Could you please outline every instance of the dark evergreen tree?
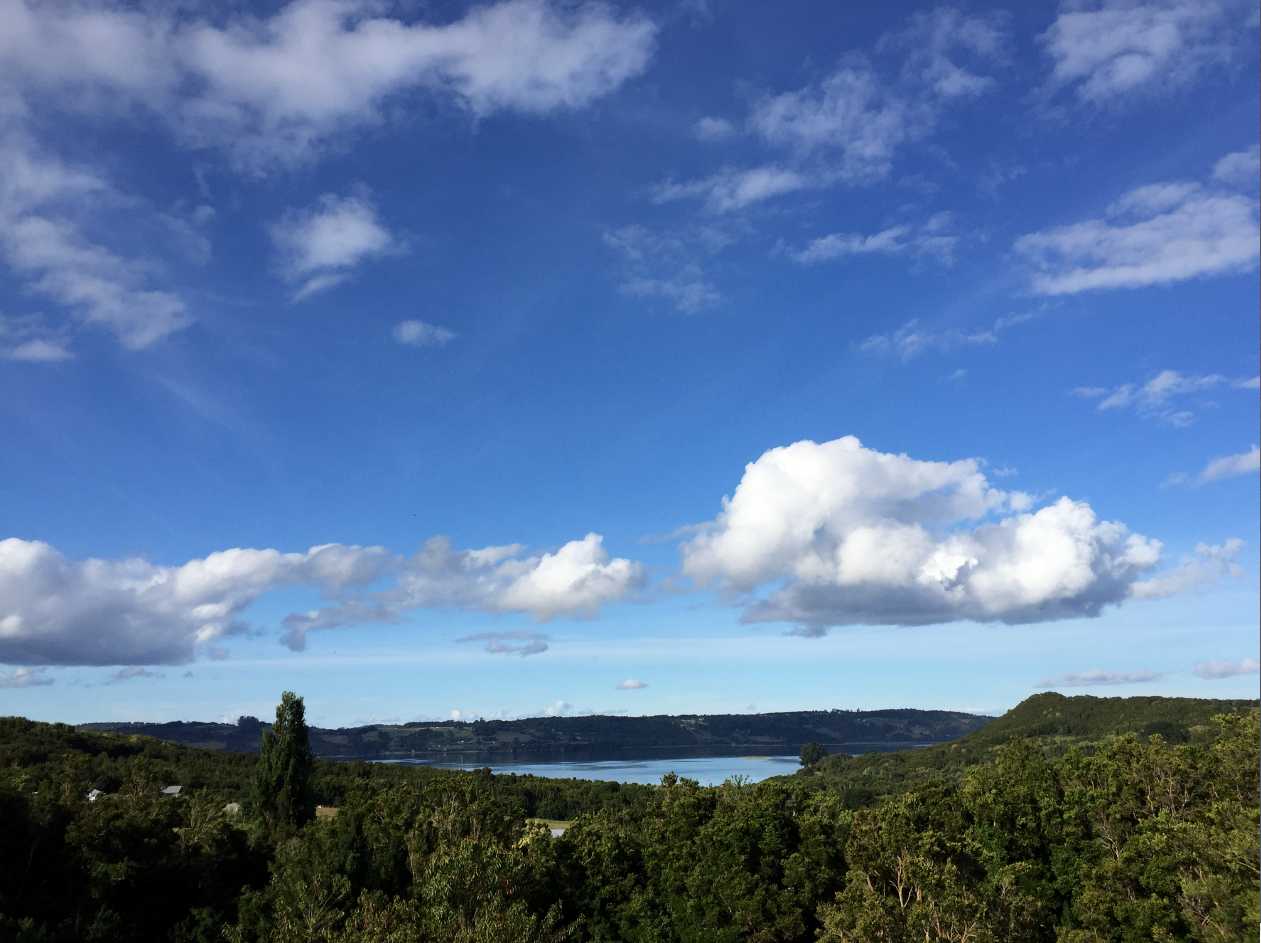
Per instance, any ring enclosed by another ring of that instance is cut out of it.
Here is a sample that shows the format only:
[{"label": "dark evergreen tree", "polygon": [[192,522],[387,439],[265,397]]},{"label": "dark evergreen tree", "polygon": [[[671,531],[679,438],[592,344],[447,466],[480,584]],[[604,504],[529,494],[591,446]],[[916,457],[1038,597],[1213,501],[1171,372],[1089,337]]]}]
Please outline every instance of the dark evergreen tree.
[{"label": "dark evergreen tree", "polygon": [[296,829],[314,817],[314,802],[311,783],[314,762],[310,747],[303,700],[292,692],[285,691],[277,708],[274,727],[263,731],[255,780],[255,799],[257,808],[271,829],[281,831]]},{"label": "dark evergreen tree", "polygon": [[828,755],[826,749],[820,744],[816,742],[808,742],[802,746],[800,754],[800,762],[803,767],[810,767],[817,763]]}]

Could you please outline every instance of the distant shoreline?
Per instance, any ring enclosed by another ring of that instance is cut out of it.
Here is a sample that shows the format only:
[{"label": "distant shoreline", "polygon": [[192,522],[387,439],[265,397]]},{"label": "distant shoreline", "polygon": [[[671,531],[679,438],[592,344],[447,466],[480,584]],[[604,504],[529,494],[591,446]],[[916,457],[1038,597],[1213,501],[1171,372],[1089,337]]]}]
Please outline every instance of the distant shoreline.
[{"label": "distant shoreline", "polygon": [[[730,757],[748,760],[771,759],[797,755],[803,744],[772,744],[724,744],[698,748],[669,745],[650,746],[632,745],[609,747],[583,747],[560,745],[525,751],[410,751],[364,755],[321,755],[322,759],[345,761],[388,762],[406,762],[413,759],[418,766],[428,762],[459,762],[463,760],[482,760],[525,764],[582,760],[594,762],[607,761],[632,761],[647,753],[655,759],[720,758]],[[951,740],[906,740],[850,741],[820,744],[831,754],[855,755],[872,752],[891,752],[907,749],[917,749],[947,743]],[[776,746],[775,752],[765,752],[768,746]],[[745,750],[761,750],[746,754]]]},{"label": "distant shoreline", "polygon": [[[638,717],[587,715],[501,720],[450,721],[368,725],[351,728],[310,728],[311,748],[318,757],[345,760],[383,758],[454,759],[483,757],[505,760],[646,756],[762,755],[796,753],[805,743],[820,743],[833,752],[863,752],[886,745],[898,748],[951,741],[986,726],[993,718],[950,711],[907,709],[867,711],[824,710],[740,715],[659,715]],[[174,722],[164,723],[92,723],[79,725],[79,729],[123,735],[142,735],[190,746],[236,752],[255,752],[267,724],[255,717],[242,717],[235,723]]]}]

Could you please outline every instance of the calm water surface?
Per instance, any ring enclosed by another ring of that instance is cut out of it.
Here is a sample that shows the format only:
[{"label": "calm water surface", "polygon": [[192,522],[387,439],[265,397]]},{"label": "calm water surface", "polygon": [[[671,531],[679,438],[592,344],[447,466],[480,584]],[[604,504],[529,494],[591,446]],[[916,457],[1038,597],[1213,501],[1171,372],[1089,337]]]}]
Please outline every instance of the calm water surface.
[{"label": "calm water surface", "polygon": [[[774,776],[790,774],[800,767],[797,755],[747,756],[693,756],[668,758],[628,759],[541,760],[523,761],[491,757],[432,760],[420,759],[385,760],[379,761],[448,769],[470,770],[489,767],[496,774],[509,773],[554,778],[571,778],[657,785],[668,772],[697,781],[702,785],[718,785],[737,775],[755,782]],[[914,748],[926,745],[912,743],[882,744],[847,744],[832,751],[852,754]]]}]

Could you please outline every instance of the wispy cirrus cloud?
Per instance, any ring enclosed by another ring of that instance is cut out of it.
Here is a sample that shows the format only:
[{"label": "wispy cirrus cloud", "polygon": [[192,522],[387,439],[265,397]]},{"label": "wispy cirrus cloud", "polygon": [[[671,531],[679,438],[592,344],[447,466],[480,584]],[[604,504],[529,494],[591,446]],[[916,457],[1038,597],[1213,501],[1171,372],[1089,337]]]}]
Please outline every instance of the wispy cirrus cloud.
[{"label": "wispy cirrus cloud", "polygon": [[1261,469],[1261,451],[1255,443],[1248,450],[1211,459],[1199,473],[1192,475],[1182,472],[1174,473],[1167,478],[1165,484],[1169,486],[1194,484],[1203,485],[1230,478],[1256,475]]},{"label": "wispy cirrus cloud", "polygon": [[[61,305],[79,322],[107,328],[126,349],[145,349],[193,322],[185,303],[176,293],[156,286],[154,260],[131,255],[110,246],[108,218],[114,207],[130,202],[103,175],[59,160],[22,131],[0,127],[0,161],[7,169],[0,183],[0,257],[30,291]],[[47,362],[67,359],[69,348],[65,329],[36,332],[30,319],[9,323],[7,332],[23,334],[7,352],[8,358]],[[149,220],[148,211],[133,213],[133,226]]]},{"label": "wispy cirrus cloud", "polygon": [[1177,566],[1153,577],[1136,582],[1132,587],[1132,597],[1139,599],[1160,599],[1212,585],[1228,577],[1241,575],[1242,570],[1236,561],[1244,546],[1240,538],[1231,538],[1218,545],[1201,543],[1197,544],[1192,555],[1184,557]]},{"label": "wispy cirrus cloud", "polygon": [[998,88],[998,79],[991,73],[996,65],[1004,65],[1009,60],[1011,39],[1009,17],[1001,11],[969,15],[956,7],[941,6],[914,14],[905,28],[883,38],[879,45],[886,50],[907,52],[902,74],[908,83],[930,90],[943,100],[978,97]]},{"label": "wispy cirrus cloud", "polygon": [[1193,409],[1209,391],[1234,389],[1241,390],[1251,389],[1256,381],[1252,378],[1240,378],[1232,379],[1220,374],[1186,374],[1166,368],[1142,384],[1128,383],[1113,387],[1079,386],[1069,392],[1078,398],[1096,401],[1096,410],[1103,412],[1120,410],[1134,412],[1142,417],[1157,420],[1179,428],[1193,424],[1196,415]]},{"label": "wispy cirrus cloud", "polygon": [[1222,186],[1219,179],[1206,185],[1193,181],[1172,181],[1142,186],[1127,192],[1110,206],[1104,216],[1022,235],[1014,243],[1014,251],[1030,265],[1032,291],[1045,295],[1070,295],[1088,291],[1146,287],[1250,271],[1257,266],[1259,230],[1255,198]]},{"label": "wispy cirrus cloud", "polygon": [[995,345],[1009,329],[1033,319],[1035,315],[1028,313],[1001,316],[988,326],[973,329],[935,328],[926,325],[916,319],[907,322],[893,332],[868,336],[856,346],[861,352],[872,355],[893,356],[904,362],[908,362],[927,352],[945,352],[972,347],[987,347]]},{"label": "wispy cirrus cloud", "polygon": [[648,687],[647,683],[638,679],[628,678],[620,682],[616,685],[616,689],[621,690],[641,690]]},{"label": "wispy cirrus cloud", "polygon": [[692,314],[718,305],[722,299],[721,293],[706,277],[700,265],[689,264],[667,277],[631,276],[622,281],[619,287],[624,294],[646,298],[659,298],[668,302],[677,310],[686,314]]},{"label": "wispy cirrus cloud", "polygon": [[485,632],[468,635],[456,639],[456,643],[484,643],[484,651],[493,654],[507,654],[525,657],[546,652],[549,647],[550,638],[547,634],[516,631],[508,632]]},{"label": "wispy cirrus cloud", "polygon": [[44,319],[38,316],[16,317],[0,317],[0,359],[37,364],[61,363],[75,358],[65,331],[59,331],[48,327]]},{"label": "wispy cirrus cloud", "polygon": [[1149,683],[1161,679],[1164,675],[1146,670],[1123,672],[1094,669],[1089,671],[1069,673],[1040,681],[1037,686],[1043,688],[1109,686]]},{"label": "wispy cirrus cloud", "polygon": [[1218,160],[1213,169],[1213,178],[1224,184],[1242,189],[1256,188],[1261,174],[1261,147],[1253,146],[1247,150],[1230,153]]},{"label": "wispy cirrus cloud", "polygon": [[1137,98],[1146,98],[1182,87],[1212,68],[1228,65],[1243,42],[1238,22],[1248,7],[1232,0],[1156,0],[1137,4],[1128,0],[1091,0],[1085,3],[1063,3],[1059,15],[1039,40],[1052,63],[1051,90],[1068,89],[1081,101],[1106,108]]},{"label": "wispy cirrus cloud", "polygon": [[724,118],[712,116],[705,116],[697,120],[693,127],[693,134],[699,141],[714,142],[726,140],[734,136],[738,133],[732,122]]},{"label": "wispy cirrus cloud", "polygon": [[1224,660],[1218,660],[1202,662],[1195,665],[1193,670],[1194,674],[1203,679],[1210,680],[1217,680],[1251,674],[1255,674],[1261,671],[1261,663],[1256,658],[1246,657],[1236,661]]},{"label": "wispy cirrus cloud", "polygon": [[[698,200],[710,214],[733,213],[788,194],[841,185],[867,185],[888,177],[901,150],[931,133],[945,107],[985,94],[998,84],[987,70],[1007,57],[1008,27],[1004,15],[966,15],[954,7],[913,15],[905,27],[884,36],[876,45],[877,57],[899,60],[893,66],[850,55],[833,70],[801,88],[761,96],[749,108],[742,130],[776,156],[752,166],[722,168],[715,173],[685,180],[667,179],[651,191],[655,203]],[[695,134],[708,141],[733,137],[736,126],[727,119],[706,118],[696,125]]]},{"label": "wispy cirrus cloud", "polygon": [[953,264],[955,250],[960,239],[951,212],[938,212],[919,224],[904,223],[893,225],[872,234],[848,232],[833,233],[813,239],[804,248],[787,252],[792,259],[803,264],[817,264],[855,256],[874,255],[907,255],[915,257],[930,257],[947,266]]},{"label": "wispy cirrus cloud", "polygon": [[733,236],[718,225],[691,227],[679,230],[652,229],[637,223],[608,230],[603,233],[603,243],[620,257],[623,272],[617,287],[622,294],[634,297],[664,300],[680,313],[695,314],[721,304],[724,296],[708,275],[706,267],[713,256],[731,243]]},{"label": "wispy cirrus cloud", "polygon": [[406,346],[421,348],[432,347],[443,347],[457,336],[455,332],[443,327],[415,319],[398,322],[392,330],[392,335],[397,342]]},{"label": "wispy cirrus cloud", "polygon": [[1261,450],[1255,444],[1247,451],[1217,458],[1210,461],[1197,477],[1201,484],[1232,477],[1255,475],[1261,468]]},{"label": "wispy cirrus cloud", "polygon": [[725,168],[714,174],[703,178],[685,181],[666,180],[654,186],[651,191],[652,202],[661,204],[685,200],[700,200],[709,211],[720,214],[743,209],[774,197],[820,185],[819,179],[794,169],[774,164],[748,168]]}]

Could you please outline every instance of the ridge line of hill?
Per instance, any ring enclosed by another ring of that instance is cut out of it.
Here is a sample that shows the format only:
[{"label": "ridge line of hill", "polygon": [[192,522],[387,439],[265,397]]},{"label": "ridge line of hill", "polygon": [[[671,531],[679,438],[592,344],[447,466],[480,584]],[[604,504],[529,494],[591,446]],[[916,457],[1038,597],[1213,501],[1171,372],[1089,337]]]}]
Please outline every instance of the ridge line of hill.
[{"label": "ridge line of hill", "polygon": [[[344,728],[310,727],[312,751],[322,757],[390,757],[416,755],[544,753],[554,751],[593,751],[736,748],[795,753],[803,743],[816,742],[835,747],[851,744],[945,742],[975,732],[994,718],[962,712],[897,708],[868,711],[828,710],[746,714],[618,716],[594,715],[497,720],[413,722],[405,724],[376,724]],[[79,730],[143,735],[174,743],[235,752],[254,752],[267,725],[255,717],[242,717],[234,724],[179,721],[166,723],[117,722],[77,724]]]}]

